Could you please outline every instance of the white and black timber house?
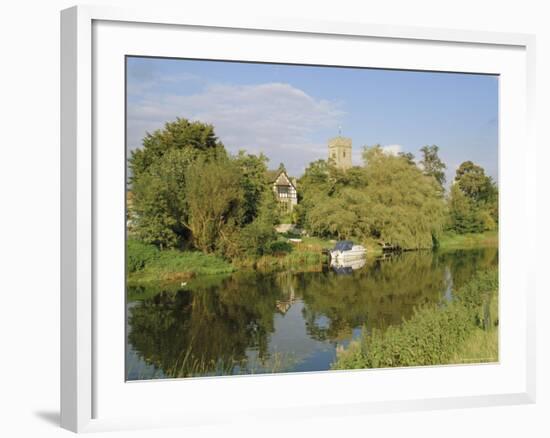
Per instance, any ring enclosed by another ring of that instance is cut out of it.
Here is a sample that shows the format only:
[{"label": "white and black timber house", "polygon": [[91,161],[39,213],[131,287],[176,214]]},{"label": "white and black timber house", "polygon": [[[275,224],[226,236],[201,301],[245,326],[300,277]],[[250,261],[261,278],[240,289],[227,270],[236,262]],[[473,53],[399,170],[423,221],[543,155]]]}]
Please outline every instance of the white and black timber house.
[{"label": "white and black timber house", "polygon": [[296,179],[289,177],[285,169],[281,169],[273,171],[268,171],[268,178],[274,192],[279,205],[280,210],[285,213],[292,211],[295,205],[297,205],[297,198]]}]

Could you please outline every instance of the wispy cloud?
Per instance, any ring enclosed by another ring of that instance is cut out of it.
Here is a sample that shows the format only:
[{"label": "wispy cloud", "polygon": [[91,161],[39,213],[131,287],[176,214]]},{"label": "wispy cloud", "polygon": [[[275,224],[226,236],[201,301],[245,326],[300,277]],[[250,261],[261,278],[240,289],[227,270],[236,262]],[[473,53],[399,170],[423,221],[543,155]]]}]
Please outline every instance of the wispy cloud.
[{"label": "wispy cloud", "polygon": [[128,143],[130,150],[138,147],[146,131],[150,132],[161,127],[165,122],[181,117],[213,124],[218,136],[229,150],[233,152],[242,149],[255,153],[264,152],[270,157],[273,165],[284,162],[291,171],[297,173],[301,171],[292,161],[303,162],[325,156],[327,144],[317,144],[312,141],[313,135],[320,130],[337,126],[344,114],[339,103],[312,97],[302,90],[286,83],[266,83],[254,85],[232,85],[220,84],[208,86],[198,93],[188,95],[168,93],[153,93],[143,89],[134,91],[131,96],[133,101],[128,107]]},{"label": "wispy cloud", "polygon": [[132,96],[138,97],[153,96],[153,92],[160,86],[175,86],[183,84],[186,82],[192,82],[199,83],[205,81],[199,76],[191,73],[183,72],[172,74],[158,74],[157,72],[139,71],[132,69],[132,75],[128,78],[127,85],[127,92]]}]

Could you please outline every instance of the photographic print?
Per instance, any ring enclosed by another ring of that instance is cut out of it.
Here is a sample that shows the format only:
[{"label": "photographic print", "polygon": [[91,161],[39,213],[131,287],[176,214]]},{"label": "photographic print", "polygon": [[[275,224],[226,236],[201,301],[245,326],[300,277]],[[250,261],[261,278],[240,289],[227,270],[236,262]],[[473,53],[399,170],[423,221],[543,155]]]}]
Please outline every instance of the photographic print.
[{"label": "photographic print", "polygon": [[126,61],[126,380],[137,380],[442,365],[498,362],[498,75],[479,74],[127,56]]}]

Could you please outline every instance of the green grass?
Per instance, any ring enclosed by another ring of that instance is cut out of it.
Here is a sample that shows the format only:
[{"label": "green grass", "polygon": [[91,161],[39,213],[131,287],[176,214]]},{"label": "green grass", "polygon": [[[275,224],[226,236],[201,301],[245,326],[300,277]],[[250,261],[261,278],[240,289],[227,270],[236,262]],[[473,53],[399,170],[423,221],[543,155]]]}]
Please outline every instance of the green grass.
[{"label": "green grass", "polygon": [[486,231],[488,232],[469,234],[462,234],[446,233],[442,235],[439,241],[439,249],[458,249],[478,247],[498,246],[498,231]]},{"label": "green grass", "polygon": [[302,240],[302,245],[308,246],[318,250],[326,249],[334,248],[335,240],[321,238],[319,237],[300,237]]},{"label": "green grass", "polygon": [[135,284],[154,281],[169,281],[186,280],[198,275],[210,275],[225,274],[233,272],[237,269],[226,261],[219,257],[214,255],[191,251],[166,250],[164,251],[158,251],[157,257],[147,260],[142,269],[128,273],[128,284]]},{"label": "green grass", "polygon": [[483,330],[477,327],[472,334],[462,343],[456,353],[449,359],[448,363],[452,364],[475,363],[483,363],[498,362],[498,329]]},{"label": "green grass", "polygon": [[322,251],[322,247],[301,243],[291,243],[291,251],[264,255],[259,257],[245,257],[232,261],[238,268],[253,269],[264,272],[287,270],[295,272],[316,272],[321,271],[323,262],[326,262],[326,256]]}]

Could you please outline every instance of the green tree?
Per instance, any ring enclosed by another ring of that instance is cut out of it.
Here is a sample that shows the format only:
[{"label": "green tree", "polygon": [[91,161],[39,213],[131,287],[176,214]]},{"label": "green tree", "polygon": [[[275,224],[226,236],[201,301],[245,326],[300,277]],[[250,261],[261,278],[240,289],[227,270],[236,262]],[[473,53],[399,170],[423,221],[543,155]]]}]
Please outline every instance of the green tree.
[{"label": "green tree", "polygon": [[431,248],[441,232],[445,216],[445,206],[440,194],[439,184],[435,179],[423,174],[416,166],[412,166],[402,157],[384,154],[379,146],[365,148],[363,155],[365,163],[365,177],[368,183],[365,189],[365,193],[370,200],[370,234],[387,244],[406,249]]},{"label": "green tree", "polygon": [[446,180],[445,173],[446,166],[439,157],[438,153],[439,151],[439,147],[435,145],[430,146],[426,145],[420,149],[422,153],[422,159],[419,164],[421,164],[425,174],[432,177],[436,179],[436,180],[443,189],[444,184]]},{"label": "green tree", "polygon": [[450,191],[449,200],[449,213],[451,224],[451,228],[456,232],[460,234],[479,232],[483,231],[483,223],[478,213],[475,202],[464,193],[457,184],[453,184]]},{"label": "green tree", "polygon": [[398,155],[403,158],[408,162],[408,164],[416,166],[415,157],[411,152],[399,152]]},{"label": "green tree", "polygon": [[[172,248],[197,248],[204,252],[219,252],[236,257],[243,248],[238,242],[241,235],[256,235],[257,241],[274,239],[273,225],[278,221],[278,212],[272,190],[265,176],[267,168],[267,158],[263,155],[257,156],[240,151],[235,157],[230,157],[216,137],[212,126],[182,119],[166,123],[164,129],[146,135],[143,141],[143,147],[133,152],[129,161],[131,173],[133,237],[145,243],[153,244],[161,249]],[[234,245],[229,242],[234,237]]]},{"label": "green tree", "polygon": [[486,175],[484,169],[480,166],[475,164],[471,161],[466,161],[460,165],[456,172],[455,181],[463,192],[470,198],[475,201],[487,201],[495,199],[496,189],[491,178]]},{"label": "green tree", "polygon": [[470,161],[466,161],[461,164],[457,170],[454,183],[449,196],[449,209],[450,229],[461,234],[479,232],[496,229],[498,226],[498,189],[492,178],[486,175],[484,169]]},{"label": "green tree", "polygon": [[185,224],[188,220],[185,196],[185,173],[190,164],[196,160],[196,152],[190,149],[173,149],[158,158],[143,172],[133,178],[132,188],[133,196],[133,231],[138,240],[155,245],[162,249],[184,247],[190,238],[190,233]]},{"label": "green tree", "polygon": [[308,222],[310,230],[319,236],[328,237],[335,237],[339,239],[358,238],[363,238],[368,236],[370,228],[369,217],[369,198],[362,190],[348,187],[339,191],[337,196],[328,196],[320,194],[313,200],[313,206],[308,213]]},{"label": "green tree", "polygon": [[164,128],[157,130],[152,133],[147,133],[142,142],[142,147],[132,151],[129,161],[129,166],[132,174],[131,179],[132,182],[146,172],[150,166],[159,160],[165,154],[174,149],[182,150],[185,149],[190,149],[196,152],[225,153],[223,145],[217,138],[212,125],[202,123],[197,121],[193,122],[183,118],[178,118],[174,121],[165,123]]},{"label": "green tree", "polygon": [[[270,190],[270,186],[265,176],[267,171],[267,165],[268,159],[265,155],[261,154],[259,156],[248,154],[241,150],[235,158],[235,163],[239,168],[241,175],[239,184],[243,190],[244,201],[243,208],[243,224],[251,223],[261,212],[262,205],[265,207],[264,199]],[[272,212],[276,212],[276,208],[272,208]],[[268,211],[263,211],[264,214],[268,214]],[[273,201],[272,207],[276,205]],[[272,196],[270,200],[275,200]]]},{"label": "green tree", "polygon": [[193,243],[195,247],[206,253],[215,251],[218,247],[218,240],[223,237],[224,232],[241,223],[244,211],[243,207],[244,201],[244,191],[240,185],[241,177],[239,169],[235,162],[227,159],[208,160],[201,158],[188,167],[185,177],[185,189],[184,194],[188,211],[188,219],[186,226],[191,232]]},{"label": "green tree", "polygon": [[365,167],[353,167],[344,173],[322,161],[311,163],[299,183],[301,199],[300,209],[302,224],[312,233],[324,237],[347,238],[374,238],[384,243],[405,249],[422,248],[431,248],[443,225],[445,205],[440,195],[440,187],[434,179],[423,174],[416,165],[411,165],[409,156],[391,156],[384,153],[379,145],[366,149],[364,155]]}]

